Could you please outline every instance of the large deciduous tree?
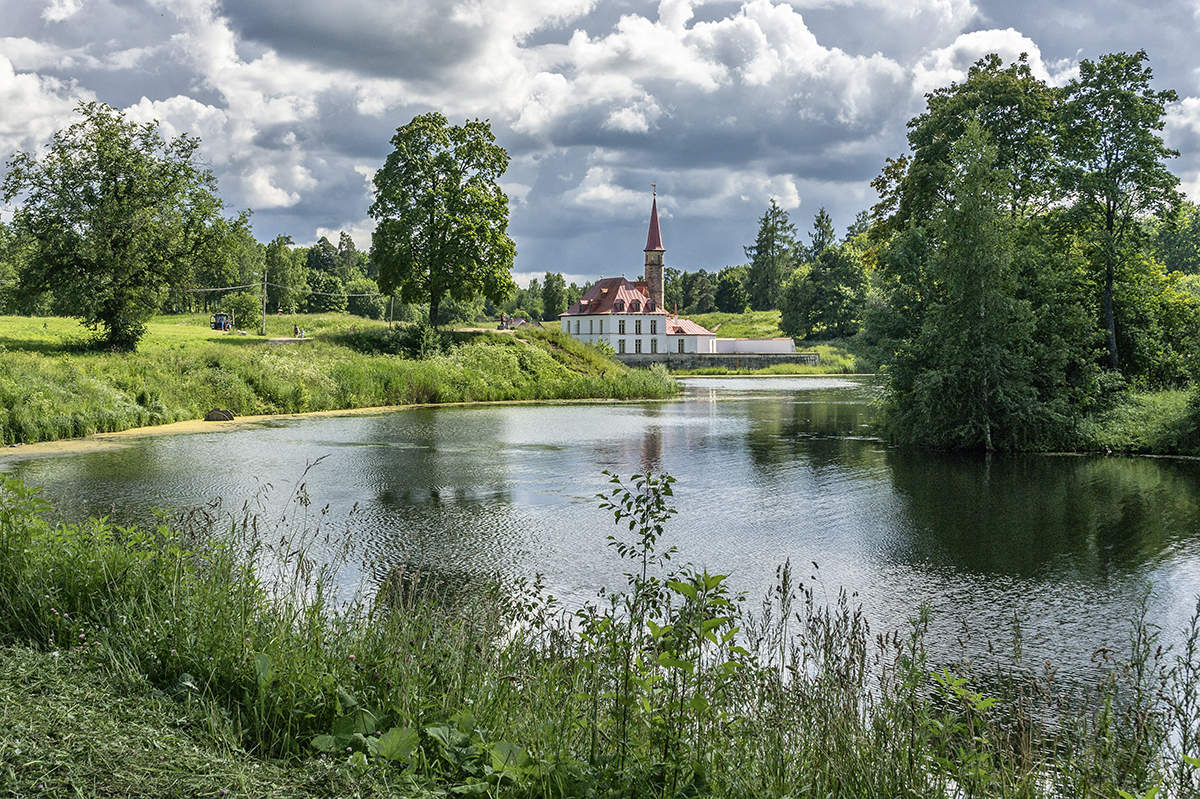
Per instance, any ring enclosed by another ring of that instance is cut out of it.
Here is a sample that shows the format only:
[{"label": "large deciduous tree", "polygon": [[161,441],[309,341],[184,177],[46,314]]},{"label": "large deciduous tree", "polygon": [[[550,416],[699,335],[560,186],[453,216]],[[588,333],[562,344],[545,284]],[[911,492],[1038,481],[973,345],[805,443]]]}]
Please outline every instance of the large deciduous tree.
[{"label": "large deciduous tree", "polygon": [[145,321],[159,309],[171,287],[186,287],[197,262],[212,254],[211,238],[229,232],[216,229],[222,206],[216,195],[215,177],[199,162],[199,139],[185,134],[169,140],[162,136],[157,122],[137,124],[105,104],[90,102],[77,106],[78,120],[56,133],[43,153],[18,152],[10,159],[3,187],[5,202],[18,202],[12,224],[31,246],[21,270],[19,291],[27,295],[53,290],[58,304],[101,333],[107,347],[133,350],[145,330]]},{"label": "large deciduous tree", "polygon": [[1179,154],[1166,146],[1162,139],[1166,104],[1177,99],[1175,91],[1154,89],[1145,51],[1133,53],[1104,54],[1098,62],[1082,60],[1078,77],[1065,86],[1061,128],[1062,180],[1076,214],[1089,228],[1094,264],[1102,274],[1102,316],[1107,335],[1109,368],[1120,369],[1113,289],[1123,260],[1144,230],[1143,219],[1150,214],[1159,213],[1176,201],[1178,180],[1167,168],[1164,161]]},{"label": "large deciduous tree", "polygon": [[510,156],[496,142],[488,121],[472,120],[460,126],[450,125],[443,115],[435,112],[418,116],[397,130],[391,141],[394,149],[374,178],[376,196],[369,213],[377,222],[370,255],[379,268],[379,284],[387,295],[397,291],[404,302],[429,302],[429,323],[437,324],[439,306],[446,297],[464,301],[479,293],[495,303],[501,303],[516,289],[511,274],[516,245],[507,234],[508,212],[507,198],[498,183],[508,166]]}]

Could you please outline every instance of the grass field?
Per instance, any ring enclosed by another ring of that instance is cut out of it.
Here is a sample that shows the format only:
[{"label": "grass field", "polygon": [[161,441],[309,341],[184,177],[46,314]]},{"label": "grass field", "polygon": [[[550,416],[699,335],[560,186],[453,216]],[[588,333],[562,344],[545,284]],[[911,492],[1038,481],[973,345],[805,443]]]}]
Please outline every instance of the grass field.
[{"label": "grass field", "polygon": [[199,418],[214,408],[225,408],[237,415],[289,413],[417,403],[602,398],[658,398],[672,395],[678,388],[663,370],[630,370],[593,349],[557,332],[536,329],[508,334],[489,332],[445,332],[440,354],[419,360],[378,351],[387,326],[356,317],[333,315],[268,317],[268,336],[291,336],[293,323],[303,328],[307,341],[272,346],[259,336],[210,331],[207,315],[160,317],[151,322],[146,336],[136,353],[99,352],[88,348],[88,331],[72,320],[56,318],[0,317],[0,444],[53,440]]},{"label": "grass field", "polygon": [[719,312],[687,315],[690,319],[710,330],[715,331],[719,337],[730,338],[774,338],[786,336],[779,327],[781,313],[777,310],[770,311],[748,311],[739,314]]}]

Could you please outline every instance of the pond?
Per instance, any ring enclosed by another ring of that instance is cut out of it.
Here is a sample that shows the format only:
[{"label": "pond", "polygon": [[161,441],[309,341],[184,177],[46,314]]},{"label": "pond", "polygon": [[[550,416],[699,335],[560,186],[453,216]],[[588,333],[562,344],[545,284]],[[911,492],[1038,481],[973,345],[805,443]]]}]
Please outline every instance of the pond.
[{"label": "pond", "polygon": [[[938,455],[891,448],[869,435],[872,388],[865,380],[826,378],[690,378],[680,399],[662,402],[420,408],[380,414],[276,420],[230,431],[125,438],[117,446],[85,453],[36,455],[36,447],[0,452],[0,469],[43,489],[68,519],[105,513],[122,522],[148,521],[156,508],[183,509],[220,498],[228,511],[250,501],[265,517],[345,532],[356,554],[341,576],[345,586],[368,585],[396,564],[422,564],[456,572],[543,574],[550,591],[571,605],[621,583],[624,569],[605,539],[620,532],[594,496],[607,485],[603,472],[664,471],[674,475],[676,515],[662,543],[679,547],[678,559],[724,574],[756,599],[772,584],[777,566],[789,558],[820,599],[834,600],[843,587],[879,631],[904,627],[923,602],[934,612],[929,645],[935,658],[1011,659],[1014,618],[1020,620],[1023,662],[1036,667],[1050,658],[1066,676],[1085,676],[1097,647],[1121,649],[1146,586],[1150,616],[1170,639],[1178,638],[1200,594],[1200,461],[1122,457]],[[300,482],[310,502],[305,508],[293,502]]]}]

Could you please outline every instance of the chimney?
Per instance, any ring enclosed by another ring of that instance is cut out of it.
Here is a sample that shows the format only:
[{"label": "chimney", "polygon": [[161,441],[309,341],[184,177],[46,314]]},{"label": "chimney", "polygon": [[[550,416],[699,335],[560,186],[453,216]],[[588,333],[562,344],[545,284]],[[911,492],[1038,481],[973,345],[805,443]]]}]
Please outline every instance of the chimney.
[{"label": "chimney", "polygon": [[645,262],[644,279],[647,285],[650,299],[654,302],[656,310],[663,309],[665,289],[664,282],[664,256],[665,250],[662,244],[657,213],[656,195],[653,201],[647,242],[645,250]]}]

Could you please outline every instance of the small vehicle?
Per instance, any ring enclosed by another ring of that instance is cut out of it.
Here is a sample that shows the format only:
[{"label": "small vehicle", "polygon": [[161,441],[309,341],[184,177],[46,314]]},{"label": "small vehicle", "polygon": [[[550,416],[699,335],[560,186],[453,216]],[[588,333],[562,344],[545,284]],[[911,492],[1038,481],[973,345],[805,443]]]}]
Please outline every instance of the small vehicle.
[{"label": "small vehicle", "polygon": [[210,321],[210,327],[215,330],[228,331],[232,329],[232,320],[229,314],[222,312],[212,314]]}]

